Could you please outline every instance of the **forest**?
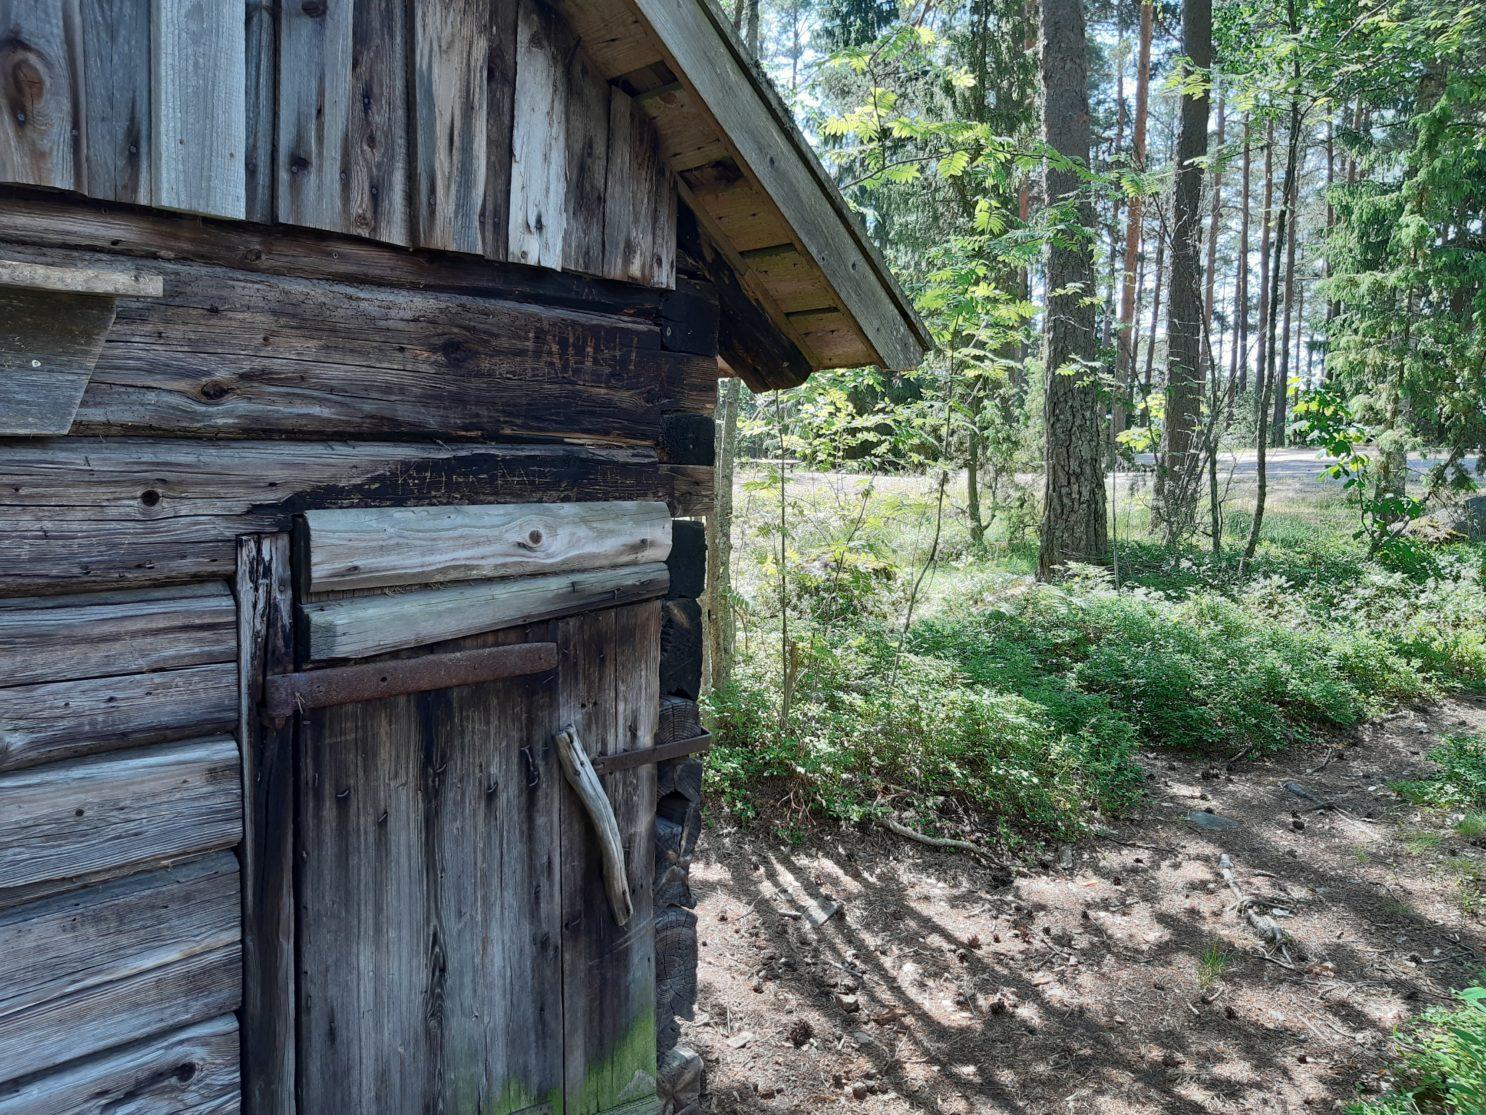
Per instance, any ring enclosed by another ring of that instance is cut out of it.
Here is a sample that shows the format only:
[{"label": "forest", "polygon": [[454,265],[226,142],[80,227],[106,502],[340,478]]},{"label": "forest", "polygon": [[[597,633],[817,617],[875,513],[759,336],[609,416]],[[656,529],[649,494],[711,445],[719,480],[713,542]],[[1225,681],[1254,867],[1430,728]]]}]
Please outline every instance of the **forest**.
[{"label": "forest", "polygon": [[[715,1111],[814,1111],[838,1102],[871,1111],[1486,1111],[1486,617],[1486,62],[1486,7],[1440,0],[735,0],[726,10],[931,329],[936,347],[919,369],[817,372],[802,388],[754,396],[736,378],[718,381],[718,498],[708,526],[709,798],[713,815],[703,922],[703,996],[692,1039],[708,1060]],[[780,1010],[797,1018],[773,1043],[760,1036]],[[827,1050],[803,1064],[778,1059],[789,1048]]]}]

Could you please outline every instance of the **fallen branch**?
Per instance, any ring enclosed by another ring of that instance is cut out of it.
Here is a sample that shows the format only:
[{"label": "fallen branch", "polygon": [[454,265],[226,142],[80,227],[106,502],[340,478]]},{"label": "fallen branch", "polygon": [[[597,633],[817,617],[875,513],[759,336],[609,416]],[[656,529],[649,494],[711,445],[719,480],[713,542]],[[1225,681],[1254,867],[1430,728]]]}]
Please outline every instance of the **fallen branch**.
[{"label": "fallen branch", "polygon": [[981,857],[992,863],[1002,865],[1001,861],[985,848],[972,842],[958,839],[932,836],[920,832],[902,824],[891,817],[881,818],[881,823],[891,831],[898,835],[935,848],[962,850]]},{"label": "fallen branch", "polygon": [[1229,856],[1225,853],[1219,856],[1219,868],[1225,882],[1236,897],[1238,911],[1264,941],[1280,951],[1287,962],[1291,960],[1289,946],[1293,943],[1290,937],[1269,917],[1258,912],[1259,903],[1244,892],[1237,882]]}]

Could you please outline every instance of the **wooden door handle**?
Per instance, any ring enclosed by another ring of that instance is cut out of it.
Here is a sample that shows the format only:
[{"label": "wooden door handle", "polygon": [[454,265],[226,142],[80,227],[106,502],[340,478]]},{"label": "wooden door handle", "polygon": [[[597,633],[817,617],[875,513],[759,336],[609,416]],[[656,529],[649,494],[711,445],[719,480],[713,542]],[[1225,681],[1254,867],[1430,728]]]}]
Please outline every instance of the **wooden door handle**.
[{"label": "wooden door handle", "polygon": [[628,884],[624,851],[618,822],[612,806],[573,725],[568,724],[556,733],[554,740],[565,775],[582,802],[597,833],[606,889],[617,924],[623,927],[632,918],[633,909]]}]

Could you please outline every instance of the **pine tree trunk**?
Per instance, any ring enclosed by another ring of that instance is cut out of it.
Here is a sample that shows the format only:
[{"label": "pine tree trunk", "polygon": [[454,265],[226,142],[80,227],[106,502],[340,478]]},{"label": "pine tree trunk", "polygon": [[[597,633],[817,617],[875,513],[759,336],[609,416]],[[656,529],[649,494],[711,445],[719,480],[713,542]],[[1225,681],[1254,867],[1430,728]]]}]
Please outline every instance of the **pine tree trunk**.
[{"label": "pine tree trunk", "polygon": [[[1214,162],[1211,178],[1211,208],[1206,250],[1204,320],[1210,330],[1215,310],[1216,257],[1221,225],[1222,174],[1220,164]],[[1217,96],[1216,146],[1219,157],[1225,141],[1225,108],[1223,90],[1219,85]],[[1216,74],[1213,82],[1217,84]]]},{"label": "pine tree trunk", "polygon": [[[1291,370],[1291,340],[1294,323],[1295,257],[1297,236],[1294,224],[1294,212],[1298,198],[1298,182],[1291,184],[1290,195],[1284,203],[1290,212],[1290,230],[1286,246],[1284,280],[1282,337],[1279,352],[1279,363],[1275,370],[1270,439],[1271,446],[1280,447],[1285,444],[1286,436],[1285,422]],[[1290,136],[1289,147],[1298,149],[1299,136]]]},{"label": "pine tree trunk", "polygon": [[[1200,477],[1196,432],[1200,418],[1204,377],[1202,350],[1204,309],[1201,280],[1202,225],[1200,211],[1204,159],[1208,149],[1208,99],[1204,89],[1181,97],[1173,208],[1170,283],[1167,320],[1168,370],[1161,473],[1158,477],[1162,520],[1169,545],[1191,528]],[[1207,71],[1211,58],[1211,0],[1183,0],[1183,52],[1199,70]]]},{"label": "pine tree trunk", "polygon": [[1263,200],[1260,216],[1261,227],[1260,260],[1260,285],[1258,315],[1258,330],[1259,342],[1256,355],[1255,389],[1262,397],[1268,389],[1268,365],[1269,355],[1267,343],[1269,332],[1271,296],[1271,251],[1274,185],[1274,126],[1271,120],[1266,123]]},{"label": "pine tree trunk", "polygon": [[1230,379],[1236,378],[1239,391],[1246,390],[1248,382],[1249,355],[1247,351],[1248,341],[1248,287],[1251,185],[1250,181],[1251,163],[1250,124],[1246,114],[1244,122],[1244,133],[1240,233],[1235,285],[1234,312],[1235,338],[1230,367]]},{"label": "pine tree trunk", "polygon": [[[1038,578],[1047,579],[1066,561],[1102,561],[1107,554],[1108,542],[1101,436],[1101,399],[1093,365],[1096,355],[1093,258],[1087,245],[1073,239],[1049,245],[1046,258],[1045,367],[1045,471],[1043,512],[1038,564]],[[1044,136],[1051,149],[1087,167],[1090,156],[1090,120],[1087,65],[1088,49],[1082,0],[1043,0],[1041,24],[1041,62]],[[1093,211],[1079,174],[1048,163],[1043,168],[1047,204],[1072,203],[1077,224],[1093,228]]]},{"label": "pine tree trunk", "polygon": [[[1120,304],[1116,378],[1121,388],[1128,393],[1132,387],[1136,356],[1136,323],[1143,224],[1143,198],[1138,194],[1130,199],[1127,213],[1123,265],[1123,281]],[[1146,0],[1141,5],[1134,116],[1131,146],[1131,164],[1137,171],[1144,171],[1146,162],[1151,48],[1153,29],[1153,2]],[[1126,423],[1124,407],[1117,405],[1114,412],[1116,431],[1122,430]]]}]

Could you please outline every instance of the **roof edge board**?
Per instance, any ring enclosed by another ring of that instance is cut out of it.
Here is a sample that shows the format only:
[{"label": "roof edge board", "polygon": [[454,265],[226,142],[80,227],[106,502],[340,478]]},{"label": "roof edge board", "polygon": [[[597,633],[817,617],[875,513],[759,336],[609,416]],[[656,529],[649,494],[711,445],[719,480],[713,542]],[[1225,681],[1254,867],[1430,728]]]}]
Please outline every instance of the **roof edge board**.
[{"label": "roof edge board", "polygon": [[[849,314],[884,365],[897,370],[917,365],[933,343],[926,328],[796,125],[782,100],[749,60],[733,30],[710,0],[629,0],[646,22],[676,71],[716,121],[747,173],[777,206],[801,243],[821,268]],[[823,199],[830,216],[811,220]],[[727,57],[717,58],[719,45]]]}]

